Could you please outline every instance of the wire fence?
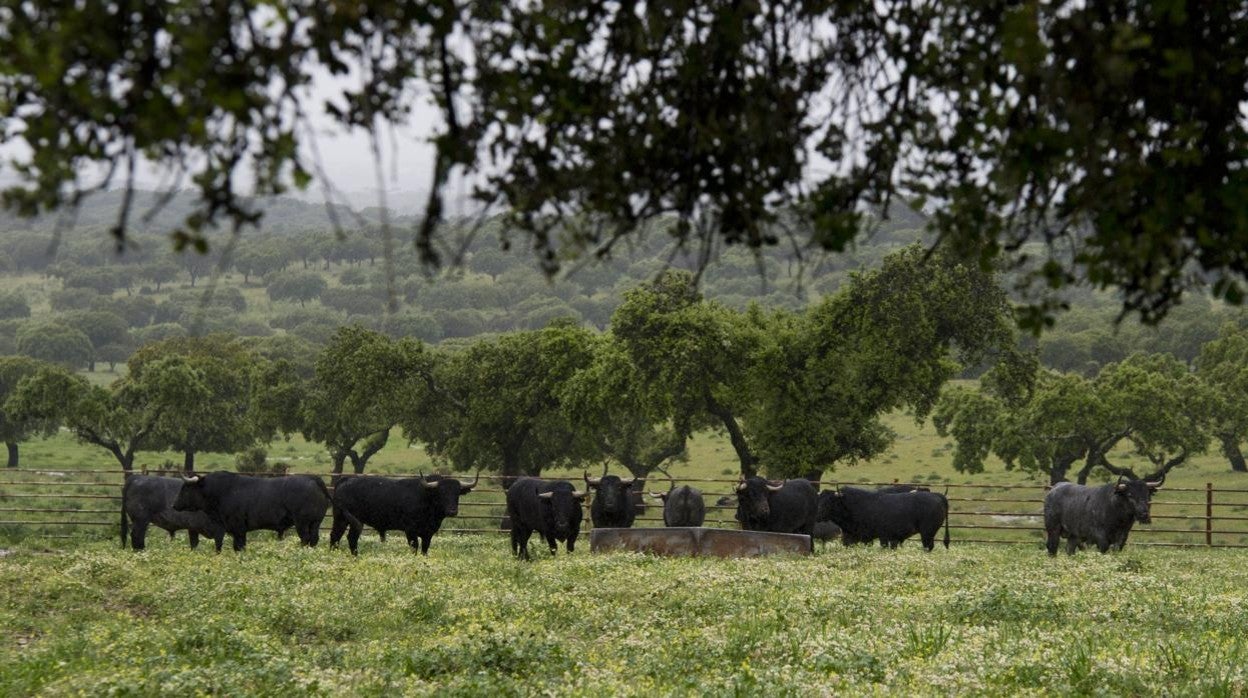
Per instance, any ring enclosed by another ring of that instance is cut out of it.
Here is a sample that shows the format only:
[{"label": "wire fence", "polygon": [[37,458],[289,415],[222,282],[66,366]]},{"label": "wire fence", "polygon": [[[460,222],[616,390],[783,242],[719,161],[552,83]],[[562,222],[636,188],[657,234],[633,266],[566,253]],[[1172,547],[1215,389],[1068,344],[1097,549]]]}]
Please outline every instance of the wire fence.
[{"label": "wire fence", "polygon": [[[117,469],[74,469],[56,470],[23,468],[0,470],[0,538],[12,540],[35,537],[70,538],[100,538],[117,536],[124,471]],[[1198,546],[1216,548],[1248,548],[1248,489],[1225,488],[1206,483],[1204,487],[1166,487],[1158,491],[1152,501],[1152,525],[1136,525],[1131,532],[1131,546]],[[952,543],[1039,544],[1044,540],[1042,512],[1046,486],[1038,484],[1005,485],[928,483],[909,483],[946,494],[950,505],[949,526]],[[442,533],[498,534],[506,531],[504,477],[481,474],[478,487],[461,499],[458,517],[444,521]],[[735,478],[685,478],[674,482],[701,489],[706,506],[705,526],[736,528]],[[644,493],[634,499],[637,527],[662,527],[662,503]],[[874,487],[906,483],[820,482],[822,490],[844,485]],[[644,488],[650,491],[665,491],[669,481],[655,478]],[[403,477],[408,475],[391,473],[344,475],[342,477]],[[587,497],[582,532],[592,528]],[[331,485],[333,473],[298,472],[322,477]],[[178,476],[180,472],[151,471],[146,474]],[[569,479],[580,490],[586,489],[584,481]],[[467,483],[476,476],[457,476]],[[323,525],[326,531],[331,523],[328,515]]]}]

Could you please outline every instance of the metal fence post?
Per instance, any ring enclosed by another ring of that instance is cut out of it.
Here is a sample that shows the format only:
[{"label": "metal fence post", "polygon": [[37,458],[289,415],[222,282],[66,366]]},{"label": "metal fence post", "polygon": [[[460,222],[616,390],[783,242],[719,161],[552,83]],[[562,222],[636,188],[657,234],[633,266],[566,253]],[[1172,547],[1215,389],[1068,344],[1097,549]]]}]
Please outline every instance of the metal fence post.
[{"label": "metal fence post", "polygon": [[1213,487],[1212,483],[1206,483],[1206,524],[1205,537],[1207,546],[1212,546],[1213,520]]}]

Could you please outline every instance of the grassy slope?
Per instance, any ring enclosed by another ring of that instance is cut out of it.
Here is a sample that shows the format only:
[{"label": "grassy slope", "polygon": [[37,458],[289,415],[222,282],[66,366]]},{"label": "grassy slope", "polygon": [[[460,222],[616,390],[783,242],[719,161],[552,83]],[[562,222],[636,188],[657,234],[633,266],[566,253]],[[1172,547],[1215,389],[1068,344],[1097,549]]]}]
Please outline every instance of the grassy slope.
[{"label": "grassy slope", "polygon": [[1241,554],[1227,551],[1132,550],[1120,555],[1048,559],[1034,550],[967,545],[947,551],[837,549],[805,559],[685,560],[583,553],[525,564],[513,561],[497,539],[473,536],[437,540],[428,558],[411,555],[400,543],[365,543],[357,560],[340,551],[299,549],[293,542],[259,541],[241,556],[165,547],[136,555],[99,542],[60,552],[24,546],[0,561],[0,695],[71,694],[184,695],[210,693],[262,695],[336,694],[593,695],[781,695],[1107,692],[1113,694],[1243,695],[1248,688],[1248,657],[1241,631],[1248,626],[1247,573]]}]

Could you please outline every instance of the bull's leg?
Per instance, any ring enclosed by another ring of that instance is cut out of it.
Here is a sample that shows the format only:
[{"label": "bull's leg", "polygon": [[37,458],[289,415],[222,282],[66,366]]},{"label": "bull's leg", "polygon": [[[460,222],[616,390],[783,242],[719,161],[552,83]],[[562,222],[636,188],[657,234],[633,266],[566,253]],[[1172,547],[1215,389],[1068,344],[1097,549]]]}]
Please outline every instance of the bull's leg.
[{"label": "bull's leg", "polygon": [[1068,535],[1067,539],[1066,552],[1069,555],[1073,555],[1078,547],[1079,541],[1077,537],[1073,535]]},{"label": "bull's leg", "polygon": [[551,556],[555,556],[557,549],[557,541],[553,534],[548,534],[545,536],[549,547]]},{"label": "bull's leg", "polygon": [[1047,539],[1046,540],[1046,549],[1050,557],[1056,556],[1057,551],[1060,543],[1060,529],[1055,527],[1051,528],[1046,528]]},{"label": "bull's leg", "polygon": [[405,531],[407,543],[414,551],[419,551],[420,542],[419,535],[413,531]]},{"label": "bull's leg", "polygon": [[224,540],[225,535],[226,534],[222,533],[215,536],[214,539],[215,551],[218,553],[222,552]]},{"label": "bull's leg", "polygon": [[199,532],[192,530],[188,530],[188,535],[190,547],[193,550],[197,549],[199,542]]},{"label": "bull's leg", "polygon": [[426,535],[421,537],[421,554],[427,556],[432,537],[432,535]]},{"label": "bull's leg", "polygon": [[340,507],[335,507],[333,511],[333,516],[331,530],[331,534],[329,544],[331,548],[336,548],[340,541],[348,526],[347,518],[342,513]]},{"label": "bull's leg", "polygon": [[1098,551],[1103,554],[1107,552],[1111,546],[1111,542],[1107,535],[1102,532],[1097,535],[1095,541]]},{"label": "bull's leg", "polygon": [[527,528],[520,525],[514,525],[511,531],[513,550],[518,559],[529,560],[528,542],[532,532]]},{"label": "bull's leg", "polygon": [[935,533],[934,531],[930,533],[920,534],[923,547],[924,547],[925,551],[930,552],[934,549],[935,543]]},{"label": "bull's leg", "polygon": [[135,550],[141,550],[145,549],[145,539],[147,530],[149,525],[148,521],[141,519],[137,519],[133,521],[131,529],[131,547]]},{"label": "bull's leg", "polygon": [[314,519],[305,523],[300,533],[301,543],[308,547],[316,547],[319,542],[320,519]]},{"label": "bull's leg", "polygon": [[173,541],[175,539],[176,529],[166,529],[169,537],[170,541]]},{"label": "bull's leg", "polygon": [[231,533],[233,548],[235,552],[240,552],[245,549],[246,541],[246,534],[245,530],[237,533]]},{"label": "bull's leg", "polygon": [[362,530],[362,526],[356,526],[355,524],[351,524],[347,536],[349,549],[352,555],[358,555],[358,543]]},{"label": "bull's leg", "polygon": [[385,542],[386,536],[386,529],[378,529],[377,531],[379,538],[381,542]]}]

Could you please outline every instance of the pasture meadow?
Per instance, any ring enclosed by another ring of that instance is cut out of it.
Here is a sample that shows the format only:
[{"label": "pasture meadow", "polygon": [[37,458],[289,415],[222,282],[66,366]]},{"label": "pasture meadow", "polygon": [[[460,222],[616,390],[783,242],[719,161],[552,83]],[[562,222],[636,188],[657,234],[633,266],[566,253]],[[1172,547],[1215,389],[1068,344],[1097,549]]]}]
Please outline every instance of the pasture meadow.
[{"label": "pasture meadow", "polygon": [[260,538],[242,555],[187,550],[182,534],[175,542],[156,535],[145,553],[120,550],[114,542],[20,543],[0,559],[0,628],[0,695],[689,695],[1158,694],[1224,696],[1248,694],[1248,568],[1243,551],[1133,548],[1118,554],[1047,558],[1039,546],[958,545],[926,555],[912,542],[898,551],[831,546],[809,558],[667,559],[631,554],[593,555],[584,539],[577,553],[523,563],[512,560],[505,537],[494,535],[439,536],[426,559],[411,553],[398,537],[385,543],[366,536],[357,560],[341,549],[302,549],[294,542]]}]

